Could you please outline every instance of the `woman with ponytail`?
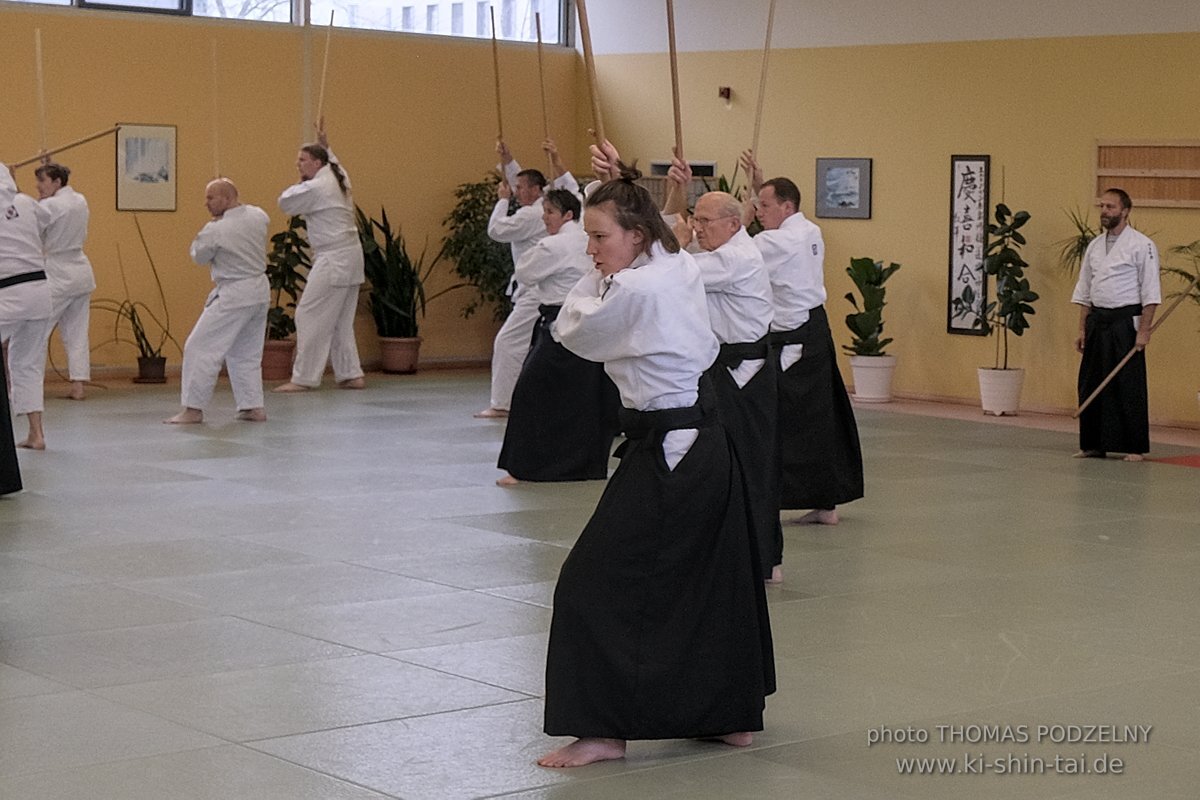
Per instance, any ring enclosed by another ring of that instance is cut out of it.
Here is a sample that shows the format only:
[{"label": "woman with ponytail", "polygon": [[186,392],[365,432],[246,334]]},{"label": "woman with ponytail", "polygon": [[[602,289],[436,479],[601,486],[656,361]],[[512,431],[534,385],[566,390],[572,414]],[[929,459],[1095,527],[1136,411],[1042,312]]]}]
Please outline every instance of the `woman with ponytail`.
[{"label": "woman with ponytail", "polygon": [[291,381],[275,388],[275,392],[303,392],[319,386],[327,362],[331,362],[337,385],[343,388],[363,389],[364,380],[353,328],[359,286],[365,279],[362,249],[356,225],[349,178],[330,149],[322,120],[318,124],[317,143],[302,145],[296,163],[302,180],[284,191],[279,200],[280,209],[290,216],[299,215],[305,218],[308,238],[313,254],[313,264],[296,310],[297,346]]},{"label": "woman with ponytail", "polygon": [[556,339],[582,358],[601,362],[622,397],[621,426],[627,440],[617,452],[620,464],[562,568],[555,592],[546,674],[545,732],[553,736],[574,736],[578,739],[540,758],[545,767],[573,767],[624,756],[629,739],[711,738],[732,746],[747,746],[762,725],[765,696],[774,691],[773,654],[760,564],[748,523],[741,473],[700,379],[717,357],[719,346],[709,324],[704,286],[693,258],[681,249],[646,190],[633,183],[638,173],[619,163],[609,143],[604,142],[613,170],[596,169],[609,180],[589,195],[583,217],[594,267],[568,294],[555,324]]}]

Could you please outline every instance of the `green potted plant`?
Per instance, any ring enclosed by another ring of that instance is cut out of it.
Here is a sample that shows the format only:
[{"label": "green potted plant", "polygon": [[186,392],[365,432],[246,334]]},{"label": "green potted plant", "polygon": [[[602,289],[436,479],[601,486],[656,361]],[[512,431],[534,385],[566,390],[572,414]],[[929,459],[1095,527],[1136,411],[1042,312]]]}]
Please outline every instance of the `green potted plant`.
[{"label": "green potted plant", "polygon": [[262,369],[264,380],[285,380],[290,378],[296,343],[294,337],[295,329],[294,310],[312,264],[310,248],[305,236],[306,224],[302,217],[294,216],[289,219],[288,228],[272,235],[266,270],[271,292],[271,302],[268,313]]},{"label": "green potted plant", "polygon": [[1071,235],[1053,244],[1058,250],[1057,262],[1059,266],[1070,275],[1076,275],[1080,268],[1087,249],[1091,241],[1098,235],[1098,231],[1091,226],[1090,215],[1087,211],[1081,211],[1077,209],[1065,212],[1070,220],[1074,231]]},{"label": "green potted plant", "polygon": [[[1191,269],[1164,265],[1161,270],[1164,274],[1176,277],[1186,282],[1187,289],[1169,294],[1168,298],[1175,298],[1184,293],[1188,299],[1200,307],[1200,284],[1196,283],[1200,275],[1200,239],[1186,245],[1180,245],[1170,248],[1169,253],[1173,255],[1183,256],[1191,260]],[[1196,398],[1200,403],[1200,391]]]},{"label": "green potted plant", "polygon": [[402,234],[391,227],[386,211],[381,209],[380,220],[370,218],[356,206],[357,223],[364,256],[365,275],[369,283],[368,303],[380,340],[382,368],[387,373],[414,373],[417,368],[421,338],[419,334],[419,318],[424,317],[427,301],[465,285],[457,284],[430,295],[426,293],[425,282],[444,255],[444,247],[426,264],[427,250],[414,260],[408,253]]},{"label": "green potted plant", "polygon": [[988,225],[988,233],[991,238],[985,252],[984,271],[994,278],[995,299],[985,305],[973,324],[989,336],[998,331],[994,367],[978,369],[983,411],[998,416],[1017,413],[1024,376],[1024,369],[1009,367],[1009,334],[1020,337],[1030,326],[1029,317],[1036,313],[1032,305],[1040,296],[1031,289],[1023,271],[1030,266],[1022,257],[1021,248],[1027,242],[1020,230],[1031,218],[1027,211],[1013,212],[1002,202],[996,205],[994,214],[995,222]]},{"label": "green potted plant", "polygon": [[844,296],[856,312],[846,316],[845,321],[852,335],[852,343],[842,347],[849,354],[854,378],[854,399],[864,402],[889,402],[892,398],[891,385],[897,358],[886,354],[885,349],[894,339],[882,337],[884,326],[882,315],[886,303],[884,283],[902,266],[896,262],[884,267],[882,262],[867,258],[852,258],[846,271],[857,288],[862,299],[861,309],[852,291]]},{"label": "green potted plant", "polygon": [[440,255],[455,262],[454,272],[469,285],[476,289],[477,295],[463,309],[463,316],[468,318],[487,304],[492,304],[494,321],[500,322],[505,319],[511,310],[511,301],[508,292],[514,270],[510,245],[494,242],[487,234],[488,222],[496,201],[496,187],[500,178],[494,174],[489,174],[483,181],[460,184],[455,191],[456,204],[443,221],[450,231],[444,238]]}]

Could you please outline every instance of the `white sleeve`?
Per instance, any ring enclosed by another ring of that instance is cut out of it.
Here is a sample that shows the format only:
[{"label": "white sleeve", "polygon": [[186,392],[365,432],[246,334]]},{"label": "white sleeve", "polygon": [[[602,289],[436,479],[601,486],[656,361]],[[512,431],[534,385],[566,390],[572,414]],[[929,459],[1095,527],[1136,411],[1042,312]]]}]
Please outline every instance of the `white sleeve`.
[{"label": "white sleeve", "polygon": [[1160,269],[1158,252],[1154,243],[1147,238],[1144,246],[1139,249],[1139,270],[1140,301],[1142,305],[1161,305]]},{"label": "white sleeve", "polygon": [[503,173],[504,179],[515,192],[516,189],[517,177],[522,168],[519,163],[515,158],[506,165],[498,164],[497,168]]},{"label": "white sleeve", "polygon": [[550,240],[555,237],[548,236],[526,251],[515,265],[513,277],[519,284],[527,286],[536,284],[552,275],[561,267],[564,260],[561,255],[556,253]]},{"label": "white sleeve", "polygon": [[487,231],[490,238],[496,241],[508,243],[523,241],[536,238],[545,231],[545,226],[538,208],[534,206],[523,206],[511,215],[507,214],[506,200],[501,199],[497,203],[489,220]]},{"label": "white sleeve", "polygon": [[[1091,306],[1090,291],[1090,286],[1092,274],[1090,254],[1096,241],[1095,237],[1086,249],[1080,264],[1080,269],[1076,284],[1071,299],[1071,303],[1086,306]],[[1101,232],[1100,236],[1105,235]]]},{"label": "white sleeve", "polygon": [[549,188],[554,189],[561,189],[569,191],[576,195],[580,195],[580,188],[578,182],[571,173],[567,171],[549,183]]},{"label": "white sleeve", "polygon": [[190,247],[190,256],[195,263],[201,265],[208,265],[212,263],[216,256],[219,249],[219,232],[216,225],[210,221],[199,232]]},{"label": "white sleeve", "polygon": [[278,203],[281,210],[290,216],[305,214],[320,208],[317,203],[320,197],[319,188],[315,185],[313,180],[308,180],[293,185],[286,188],[279,198]]},{"label": "white sleeve", "polygon": [[699,268],[702,281],[707,292],[711,293],[720,291],[728,287],[733,281],[734,275],[731,263],[719,249],[715,251],[701,251],[692,254],[694,260]]},{"label": "white sleeve", "polygon": [[616,275],[604,279],[598,270],[591,270],[575,285],[564,302],[555,324],[556,338],[571,351],[585,359],[600,362],[645,355],[649,353],[642,343],[654,339],[640,335],[640,321],[648,315],[651,328],[662,323],[654,312],[656,298],[631,291],[618,280]]}]

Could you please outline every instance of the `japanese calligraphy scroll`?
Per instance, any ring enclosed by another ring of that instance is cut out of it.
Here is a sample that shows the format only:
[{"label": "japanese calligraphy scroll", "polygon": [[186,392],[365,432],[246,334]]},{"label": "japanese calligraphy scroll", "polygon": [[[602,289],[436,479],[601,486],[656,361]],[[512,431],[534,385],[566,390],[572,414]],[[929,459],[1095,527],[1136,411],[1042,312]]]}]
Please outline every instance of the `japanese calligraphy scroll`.
[{"label": "japanese calligraphy scroll", "polygon": [[950,218],[948,310],[947,331],[953,334],[984,335],[984,331],[974,324],[982,313],[987,291],[987,282],[984,264],[986,245],[990,155],[952,155]]}]

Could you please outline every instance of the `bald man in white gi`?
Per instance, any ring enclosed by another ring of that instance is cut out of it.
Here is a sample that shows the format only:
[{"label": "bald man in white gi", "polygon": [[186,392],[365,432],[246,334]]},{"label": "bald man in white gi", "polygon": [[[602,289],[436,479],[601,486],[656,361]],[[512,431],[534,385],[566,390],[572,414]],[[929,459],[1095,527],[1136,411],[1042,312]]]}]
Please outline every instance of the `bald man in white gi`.
[{"label": "bald man in white gi", "polygon": [[207,184],[204,203],[212,217],[192,243],[189,255],[199,265],[209,265],[215,287],[207,298],[203,312],[185,343],[181,387],[182,411],[163,422],[171,424],[195,424],[203,421],[203,411],[210,403],[222,363],[226,364],[239,420],[259,422],[267,420],[264,407],[261,365],[269,300],[269,284],[265,273],[269,218],[263,209],[240,202],[236,185],[223,177]]},{"label": "bald man in white gi", "polygon": [[[542,216],[543,191],[546,187],[579,193],[579,184],[564,166],[553,139],[546,139],[542,146],[550,157],[556,175],[548,184],[544,175],[537,169],[522,169],[503,140],[498,142],[497,149],[501,159],[500,167],[505,177],[498,186],[498,199],[488,223],[488,235],[495,241],[510,244],[514,264],[520,262],[525,253],[547,235]],[[492,361],[492,375],[489,407],[474,416],[481,418],[502,418],[507,416],[514,388],[523,363],[531,345],[533,330],[539,318],[539,299],[525,292],[518,283],[512,291],[513,308],[495,338]],[[514,199],[518,207],[510,213]]]},{"label": "bald man in white gi", "polygon": [[47,329],[47,339],[57,324],[67,358],[68,376],[72,386],[67,397],[74,400],[84,400],[85,385],[90,379],[90,355],[89,334],[90,300],[96,284],[91,263],[82,248],[88,233],[89,210],[86,198],[68,185],[71,172],[66,166],[51,162],[39,166],[35,171],[39,202],[49,213],[49,222],[43,234],[45,266],[52,298],[52,310]]},{"label": "bald man in white gi", "polygon": [[7,342],[12,413],[27,416],[29,435],[16,446],[33,450],[45,450],[43,417],[46,330],[52,307],[51,295],[42,250],[42,236],[49,219],[49,213],[33,198],[19,192],[9,167],[0,164],[0,342]]}]

